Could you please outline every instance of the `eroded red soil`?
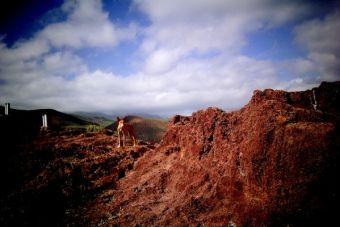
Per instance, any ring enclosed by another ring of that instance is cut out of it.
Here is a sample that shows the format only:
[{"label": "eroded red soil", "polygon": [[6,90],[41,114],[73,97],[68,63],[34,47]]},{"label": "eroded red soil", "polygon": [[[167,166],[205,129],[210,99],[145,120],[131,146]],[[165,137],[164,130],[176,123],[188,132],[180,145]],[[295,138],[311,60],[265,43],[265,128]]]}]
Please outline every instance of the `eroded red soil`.
[{"label": "eroded red soil", "polygon": [[[270,90],[256,91],[248,104],[239,111],[228,113],[216,108],[210,108],[194,113],[189,117],[175,116],[169,124],[168,129],[159,146],[147,152],[135,163],[133,171],[129,172],[126,177],[119,181],[116,188],[109,190],[98,196],[96,202],[86,208],[85,219],[94,224],[140,226],[196,226],[200,225],[215,226],[301,226],[331,223],[335,217],[335,207],[338,196],[335,178],[339,160],[339,130],[338,119],[339,83],[331,85],[324,84],[316,90],[319,105],[314,109],[310,100],[312,91],[290,93]],[[112,196],[112,201],[103,201],[99,198],[108,195]]]}]

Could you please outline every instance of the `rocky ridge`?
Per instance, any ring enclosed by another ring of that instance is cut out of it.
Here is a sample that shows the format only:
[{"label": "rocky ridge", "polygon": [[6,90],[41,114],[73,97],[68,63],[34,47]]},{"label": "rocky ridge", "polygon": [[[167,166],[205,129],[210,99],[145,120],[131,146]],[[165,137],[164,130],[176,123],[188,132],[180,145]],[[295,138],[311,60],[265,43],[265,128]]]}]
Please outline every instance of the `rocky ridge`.
[{"label": "rocky ridge", "polygon": [[339,116],[340,82],[334,83],[322,83],[320,87],[302,92],[290,92],[269,90],[256,91],[248,104],[238,111],[228,113],[216,108],[211,108],[193,113],[192,116],[175,116],[169,124],[168,129],[161,142],[155,149],[148,152],[135,162],[134,169],[112,189],[107,191],[114,198],[109,202],[99,202],[86,209],[85,216],[93,224],[104,223],[108,225],[149,226],[303,226],[327,225],[336,220],[336,209],[339,199],[337,184],[339,159]]}]

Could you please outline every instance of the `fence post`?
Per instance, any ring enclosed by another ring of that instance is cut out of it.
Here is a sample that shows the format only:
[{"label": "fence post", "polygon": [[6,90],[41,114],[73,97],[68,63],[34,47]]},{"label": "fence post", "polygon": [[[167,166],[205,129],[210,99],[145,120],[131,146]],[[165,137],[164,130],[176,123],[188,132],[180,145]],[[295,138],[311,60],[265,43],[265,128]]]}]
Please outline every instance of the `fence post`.
[{"label": "fence post", "polygon": [[9,115],[10,103],[5,103],[5,115]]},{"label": "fence post", "polygon": [[42,125],[43,123],[42,128],[43,129],[47,129],[48,126],[47,121],[47,114],[43,114],[45,115],[42,115]]}]

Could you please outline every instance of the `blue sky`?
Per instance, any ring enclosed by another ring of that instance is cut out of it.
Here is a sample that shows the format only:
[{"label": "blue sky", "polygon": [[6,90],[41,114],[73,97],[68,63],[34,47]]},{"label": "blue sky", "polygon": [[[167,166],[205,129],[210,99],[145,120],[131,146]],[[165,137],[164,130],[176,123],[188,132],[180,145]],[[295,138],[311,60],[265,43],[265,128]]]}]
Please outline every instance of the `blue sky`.
[{"label": "blue sky", "polygon": [[11,102],[13,107],[29,109],[34,108],[52,108],[67,112],[86,111],[127,114],[132,113],[145,113],[165,115],[180,114],[190,114],[194,111],[214,105],[227,111],[239,108],[248,102],[254,90],[268,88],[288,90],[305,90],[319,85],[321,81],[335,81],[340,79],[340,45],[338,41],[340,34],[340,1],[293,1],[247,0],[239,1],[217,0],[163,0],[159,1],[147,0],[55,0],[49,1],[13,1],[1,11],[0,38],[0,103]]}]

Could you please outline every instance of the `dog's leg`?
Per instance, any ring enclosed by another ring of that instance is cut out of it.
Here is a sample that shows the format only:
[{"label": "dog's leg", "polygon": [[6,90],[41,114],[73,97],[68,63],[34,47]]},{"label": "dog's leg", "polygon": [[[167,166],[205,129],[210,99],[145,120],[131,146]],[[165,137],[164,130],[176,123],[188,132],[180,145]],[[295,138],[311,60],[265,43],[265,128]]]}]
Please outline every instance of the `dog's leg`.
[{"label": "dog's leg", "polygon": [[136,145],[136,140],[134,135],[133,137],[133,147],[137,146]]},{"label": "dog's leg", "polygon": [[137,146],[136,145],[136,141],[135,136],[133,132],[131,132],[130,137],[133,141],[133,147]]},{"label": "dog's leg", "polygon": [[134,148],[136,146],[136,142],[135,137],[133,131],[128,131],[129,137],[131,141],[132,139],[133,145]]},{"label": "dog's leg", "polygon": [[120,130],[117,130],[118,138],[118,148],[121,147],[121,135]]},{"label": "dog's leg", "polygon": [[122,133],[123,139],[123,147],[124,147],[126,143],[126,139],[125,132]]}]

